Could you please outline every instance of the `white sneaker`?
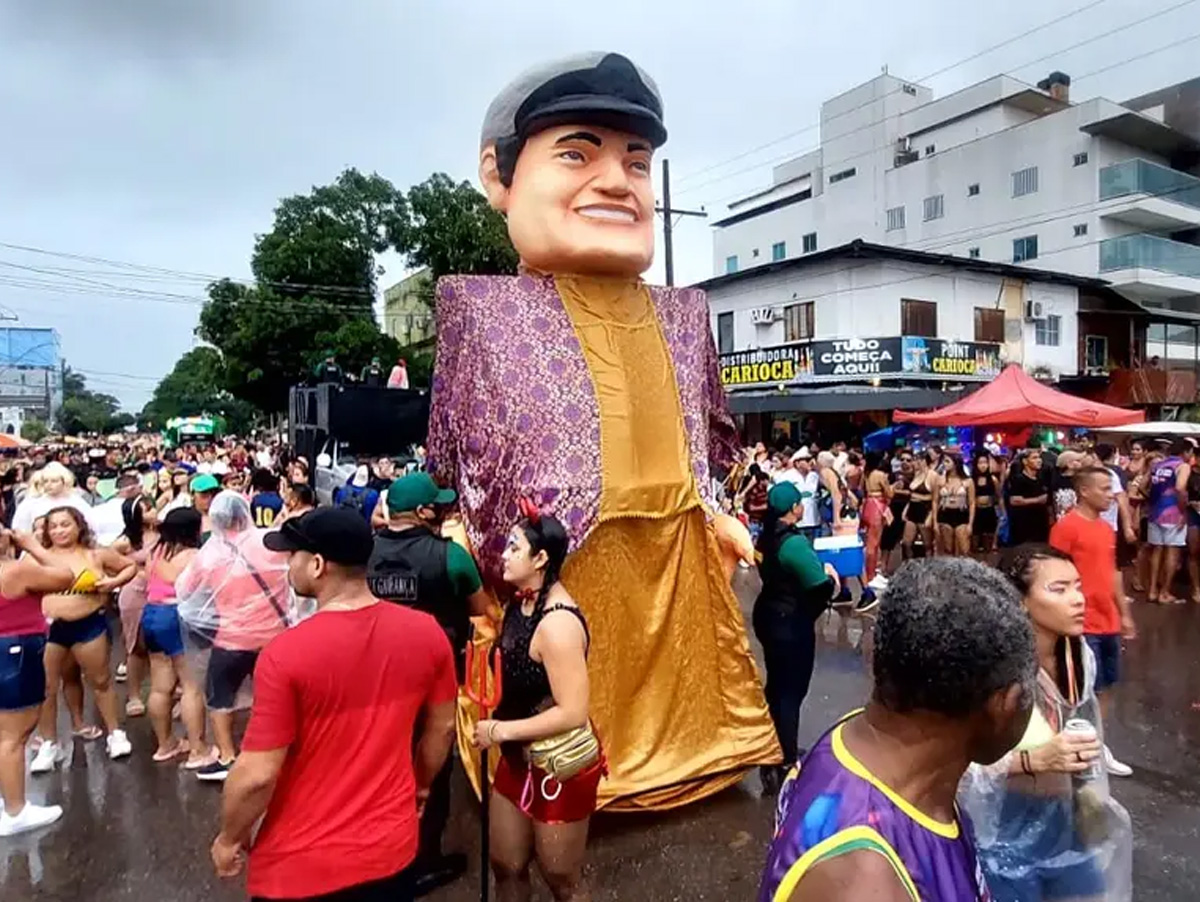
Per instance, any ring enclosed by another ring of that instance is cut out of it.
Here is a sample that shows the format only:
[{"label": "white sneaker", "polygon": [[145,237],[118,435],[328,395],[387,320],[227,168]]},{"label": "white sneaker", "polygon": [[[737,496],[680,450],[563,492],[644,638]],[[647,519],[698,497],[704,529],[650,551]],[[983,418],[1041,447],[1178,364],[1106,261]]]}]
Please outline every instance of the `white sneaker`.
[{"label": "white sneaker", "polygon": [[36,754],[30,766],[30,772],[34,774],[48,773],[54,770],[57,764],[66,759],[65,751],[61,749],[57,742],[43,741]]},{"label": "white sneaker", "polygon": [[53,823],[62,817],[63,811],[60,806],[42,806],[26,803],[24,807],[17,815],[13,816],[0,809],[0,837],[13,836],[22,833],[28,832]]},{"label": "white sneaker", "polygon": [[1128,777],[1132,776],[1133,770],[1130,766],[1116,759],[1109,748],[1105,745],[1104,752],[1104,759],[1107,772],[1110,776],[1124,777]]},{"label": "white sneaker", "polygon": [[885,590],[888,586],[889,582],[887,578],[881,573],[877,573],[866,586],[878,592]]},{"label": "white sneaker", "polygon": [[130,755],[132,751],[132,746],[126,735],[125,731],[117,729],[111,732],[106,739],[106,746],[109,758],[113,760]]}]

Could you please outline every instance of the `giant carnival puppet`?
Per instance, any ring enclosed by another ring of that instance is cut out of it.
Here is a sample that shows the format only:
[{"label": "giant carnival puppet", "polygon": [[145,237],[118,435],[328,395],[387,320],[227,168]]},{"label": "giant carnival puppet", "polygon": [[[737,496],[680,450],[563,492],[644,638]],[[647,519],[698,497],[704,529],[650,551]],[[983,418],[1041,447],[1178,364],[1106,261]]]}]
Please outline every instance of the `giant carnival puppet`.
[{"label": "giant carnival puppet", "polygon": [[466,532],[486,573],[498,584],[501,552],[524,498],[565,523],[573,546],[562,580],[587,616],[592,636],[589,667],[592,717],[607,752],[609,776],[601,785],[599,804],[616,809],[663,809],[691,802],[737,782],[749,766],[780,761],[777,743],[721,548],[747,547],[750,539],[712,509],[710,469],[731,463],[737,438],[719,382],[706,298],[700,290],[649,287],[639,278],[653,263],[655,210],[651,168],[653,152],[666,141],[661,100],[652,80],[619,54],[593,52],[530,70],[506,88],[488,108],[481,135],[480,176],[489,201],[503,215],[521,262],[521,274],[510,277],[459,276],[442,279],[437,287],[438,343],[430,432],[430,464],[438,478],[459,488]]}]

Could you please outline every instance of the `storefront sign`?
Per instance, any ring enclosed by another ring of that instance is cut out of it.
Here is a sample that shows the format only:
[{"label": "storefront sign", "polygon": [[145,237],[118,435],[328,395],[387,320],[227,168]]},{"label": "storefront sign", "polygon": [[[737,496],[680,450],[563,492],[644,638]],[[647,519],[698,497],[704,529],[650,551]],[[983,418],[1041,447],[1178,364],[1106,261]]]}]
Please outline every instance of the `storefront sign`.
[{"label": "storefront sign", "polygon": [[999,375],[1001,369],[999,345],[970,342],[958,342],[918,337],[903,337],[903,374],[930,375],[937,377],[990,379]]},{"label": "storefront sign", "polygon": [[844,378],[871,377],[900,373],[900,358],[901,340],[897,338],[868,338],[812,342],[813,368],[812,375],[819,377],[840,377]]},{"label": "storefront sign", "polygon": [[721,384],[728,389],[780,386],[809,382],[830,382],[872,379],[986,380],[996,377],[1001,370],[1000,345],[957,341],[911,337],[859,338],[774,347],[719,355]]},{"label": "storefront sign", "polygon": [[809,345],[795,345],[768,348],[720,355],[719,362],[721,383],[724,387],[733,388],[794,383],[803,376],[812,372],[812,360]]}]

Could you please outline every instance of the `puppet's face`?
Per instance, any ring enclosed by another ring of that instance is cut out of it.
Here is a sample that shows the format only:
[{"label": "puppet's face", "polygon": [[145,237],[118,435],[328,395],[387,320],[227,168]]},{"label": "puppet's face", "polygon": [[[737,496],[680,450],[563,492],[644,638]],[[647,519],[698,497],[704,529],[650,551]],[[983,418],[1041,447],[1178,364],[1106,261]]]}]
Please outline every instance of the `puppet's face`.
[{"label": "puppet's face", "polygon": [[507,216],[509,235],[524,265],[548,273],[635,277],[651,267],[654,250],[654,197],[651,173],[652,147],[641,137],[594,126],[561,126],[532,135],[519,154],[511,186],[503,186],[496,171],[494,149],[485,147],[481,161],[481,174],[491,205]]}]

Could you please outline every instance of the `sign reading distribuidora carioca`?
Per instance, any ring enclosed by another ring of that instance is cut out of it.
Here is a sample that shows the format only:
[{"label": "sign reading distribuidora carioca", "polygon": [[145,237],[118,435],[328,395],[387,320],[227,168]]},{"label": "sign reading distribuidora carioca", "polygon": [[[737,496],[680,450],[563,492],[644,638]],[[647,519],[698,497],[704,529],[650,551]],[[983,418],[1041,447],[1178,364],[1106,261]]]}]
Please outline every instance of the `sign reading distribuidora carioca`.
[{"label": "sign reading distribuidora carioca", "polygon": [[956,381],[987,381],[998,375],[1001,367],[999,344],[944,340],[910,336],[890,337],[845,339],[779,346],[721,354],[719,360],[722,385],[730,389],[757,387],[782,387],[810,382],[832,382],[868,379],[929,379]]}]

